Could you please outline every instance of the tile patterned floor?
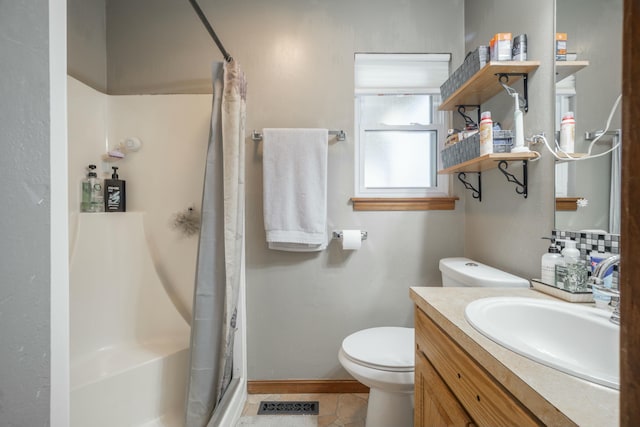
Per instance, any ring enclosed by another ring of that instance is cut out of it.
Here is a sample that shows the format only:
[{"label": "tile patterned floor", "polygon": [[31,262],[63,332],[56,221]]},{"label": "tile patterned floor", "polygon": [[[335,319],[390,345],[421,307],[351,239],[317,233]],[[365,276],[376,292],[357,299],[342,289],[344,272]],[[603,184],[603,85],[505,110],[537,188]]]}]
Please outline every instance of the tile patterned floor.
[{"label": "tile patterned floor", "polygon": [[332,394],[324,393],[322,394],[285,394],[281,395],[267,394],[250,394],[245,405],[243,413],[242,426],[249,426],[248,421],[255,419],[260,402],[265,400],[272,401],[319,401],[319,414],[317,417],[317,427],[364,427],[368,398],[368,394]]}]

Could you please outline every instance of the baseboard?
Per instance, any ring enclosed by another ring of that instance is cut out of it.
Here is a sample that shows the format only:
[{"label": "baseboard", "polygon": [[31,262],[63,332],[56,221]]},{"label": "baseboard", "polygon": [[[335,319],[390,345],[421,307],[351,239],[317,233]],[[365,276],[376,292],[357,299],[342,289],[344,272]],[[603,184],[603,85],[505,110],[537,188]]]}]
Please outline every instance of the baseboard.
[{"label": "baseboard", "polygon": [[248,394],[296,394],[319,393],[369,393],[369,388],[355,380],[320,379],[316,380],[249,380],[247,384],[247,390]]}]

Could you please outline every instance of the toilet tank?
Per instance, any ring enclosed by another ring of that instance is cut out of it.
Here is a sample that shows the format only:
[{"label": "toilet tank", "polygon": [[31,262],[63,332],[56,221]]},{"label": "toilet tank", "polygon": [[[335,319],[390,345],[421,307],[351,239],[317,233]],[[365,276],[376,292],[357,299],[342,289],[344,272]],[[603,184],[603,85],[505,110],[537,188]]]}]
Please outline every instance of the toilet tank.
[{"label": "toilet tank", "polygon": [[530,286],[528,280],[464,257],[449,258],[441,259],[439,265],[442,276],[443,287],[524,287],[528,288]]}]

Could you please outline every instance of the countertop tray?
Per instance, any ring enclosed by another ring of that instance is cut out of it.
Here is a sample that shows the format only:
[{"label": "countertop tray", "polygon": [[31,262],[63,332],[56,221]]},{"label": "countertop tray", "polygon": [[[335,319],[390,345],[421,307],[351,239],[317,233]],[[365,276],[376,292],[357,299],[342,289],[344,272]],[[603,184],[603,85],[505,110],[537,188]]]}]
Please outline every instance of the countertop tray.
[{"label": "countertop tray", "polygon": [[530,279],[531,286],[536,290],[569,302],[584,303],[594,302],[592,291],[576,292],[572,292],[549,285],[537,279]]}]

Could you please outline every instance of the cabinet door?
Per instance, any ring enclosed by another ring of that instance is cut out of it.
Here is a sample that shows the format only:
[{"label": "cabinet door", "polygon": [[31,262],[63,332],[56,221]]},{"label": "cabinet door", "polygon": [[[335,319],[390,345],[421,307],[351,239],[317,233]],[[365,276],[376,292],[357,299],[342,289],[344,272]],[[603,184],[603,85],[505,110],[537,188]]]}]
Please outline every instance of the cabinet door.
[{"label": "cabinet door", "polygon": [[417,344],[440,377],[467,412],[479,426],[497,427],[502,426],[506,427],[517,426],[521,427],[544,425],[530,411],[489,374],[421,310],[416,308],[416,340]]},{"label": "cabinet door", "polygon": [[415,365],[415,400],[414,427],[441,427],[466,426],[470,427],[475,425],[467,413],[438,374],[419,348],[416,350]]}]

